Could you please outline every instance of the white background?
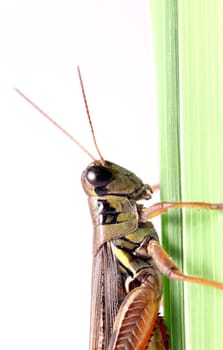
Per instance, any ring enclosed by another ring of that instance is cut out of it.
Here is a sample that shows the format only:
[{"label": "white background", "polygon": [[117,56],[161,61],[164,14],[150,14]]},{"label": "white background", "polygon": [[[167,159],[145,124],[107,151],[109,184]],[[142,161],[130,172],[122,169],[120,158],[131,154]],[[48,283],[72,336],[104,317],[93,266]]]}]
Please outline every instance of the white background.
[{"label": "white background", "polygon": [[132,170],[146,182],[153,184],[158,182],[157,117],[155,95],[155,74],[150,26],[148,1],[127,0],[34,2],[25,1],[5,1],[0,10],[0,240],[0,350],[61,349],[88,349],[91,259],[92,227],[85,195],[82,190],[80,179],[81,173],[91,159],[12,90],[14,86],[18,87],[65,128],[96,156],[87,120],[75,65],[80,64],[98,144],[104,157]]}]

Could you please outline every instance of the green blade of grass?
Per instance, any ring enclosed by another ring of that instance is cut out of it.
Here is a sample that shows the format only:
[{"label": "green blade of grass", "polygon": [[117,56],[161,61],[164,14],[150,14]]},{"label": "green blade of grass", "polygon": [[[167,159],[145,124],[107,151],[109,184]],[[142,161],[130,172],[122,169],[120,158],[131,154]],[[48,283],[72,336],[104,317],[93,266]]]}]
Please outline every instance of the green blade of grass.
[{"label": "green blade of grass", "polygon": [[[163,200],[170,200],[223,202],[223,54],[223,4],[222,0],[202,1],[150,0],[157,72],[158,102],[160,138],[161,186],[161,196]],[[165,313],[171,339],[172,350],[217,350],[222,349],[223,339],[222,327],[223,323],[223,292],[202,286],[185,284],[173,281],[168,281],[165,287]],[[163,244],[168,252],[185,273],[223,281],[223,213],[188,209],[183,211],[182,220],[180,213],[173,210],[162,218],[163,238]]]}]

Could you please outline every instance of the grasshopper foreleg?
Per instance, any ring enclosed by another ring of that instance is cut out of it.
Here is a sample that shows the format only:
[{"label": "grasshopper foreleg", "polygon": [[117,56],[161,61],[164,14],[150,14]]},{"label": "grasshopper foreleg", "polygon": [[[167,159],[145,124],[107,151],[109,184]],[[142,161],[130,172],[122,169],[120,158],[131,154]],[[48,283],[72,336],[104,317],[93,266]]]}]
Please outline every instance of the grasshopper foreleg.
[{"label": "grasshopper foreleg", "polygon": [[142,220],[150,220],[150,219],[163,214],[166,213],[169,209],[174,208],[193,208],[197,209],[216,210],[223,210],[223,203],[218,203],[216,204],[204,202],[168,202],[164,201],[155,204],[147,208],[143,208],[141,215]]},{"label": "grasshopper foreleg", "polygon": [[154,193],[159,190],[160,190],[160,185],[158,184],[156,184],[152,186],[152,192]]}]

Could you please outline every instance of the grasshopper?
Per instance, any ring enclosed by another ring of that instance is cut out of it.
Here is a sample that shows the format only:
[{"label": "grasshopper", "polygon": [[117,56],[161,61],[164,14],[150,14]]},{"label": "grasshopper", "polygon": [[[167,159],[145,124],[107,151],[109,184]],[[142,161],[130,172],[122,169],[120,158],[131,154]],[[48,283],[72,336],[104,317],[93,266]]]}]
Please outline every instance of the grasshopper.
[{"label": "grasshopper", "polygon": [[160,244],[158,235],[150,219],[167,212],[170,208],[188,208],[216,210],[223,210],[223,203],[214,204],[202,202],[160,202],[146,208],[138,201],[151,199],[153,192],[158,188],[143,183],[141,179],[132,172],[103,158],[97,145],[88,107],[84,86],[79,67],[78,73],[85,105],[94,143],[99,156],[98,160],[64,129],[19,90],[15,89],[19,94],[50,121],[83,149],[94,161],[83,171],[81,180],[83,188],[88,197],[88,201],[93,224],[93,258],[92,281],[91,319],[90,332],[90,350],[170,350],[168,334],[163,318],[158,314],[160,302],[162,295],[162,274],[170,278],[183,281],[196,283],[223,290],[223,283],[213,281],[198,277],[188,276],[181,272],[177,266]]}]

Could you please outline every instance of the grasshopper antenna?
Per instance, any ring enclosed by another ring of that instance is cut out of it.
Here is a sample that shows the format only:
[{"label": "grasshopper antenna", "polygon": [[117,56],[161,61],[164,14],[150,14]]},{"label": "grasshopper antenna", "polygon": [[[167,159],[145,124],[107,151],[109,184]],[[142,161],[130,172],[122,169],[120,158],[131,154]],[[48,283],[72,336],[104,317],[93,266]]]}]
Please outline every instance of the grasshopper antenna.
[{"label": "grasshopper antenna", "polygon": [[18,89],[19,88],[14,87],[14,90],[23,98],[33,107],[47,119],[55,126],[61,131],[75,143],[89,156],[94,160],[96,160],[96,158],[80,143],[69,133],[60,125],[45,112],[39,107],[22,92]]},{"label": "grasshopper antenna", "polygon": [[96,139],[92,122],[90,114],[89,109],[85,92],[82,76],[80,71],[80,67],[78,66],[77,65],[77,69],[80,82],[81,86],[82,93],[86,110],[89,123],[93,139],[94,144],[101,161],[102,164],[106,163],[105,162],[103,157],[101,153],[97,144],[97,143]]},{"label": "grasshopper antenna", "polygon": [[[18,88],[14,87],[14,90],[32,106],[62,132],[74,142],[89,156],[94,160],[96,160],[96,158],[78,141],[60,125],[53,119],[44,111],[39,107],[31,100],[21,91]],[[83,97],[88,119],[94,144],[101,161],[102,164],[104,164],[104,160],[97,144],[93,126],[90,115],[89,109],[85,92],[82,77],[81,75],[79,66],[77,66],[77,69],[81,87]]]}]

